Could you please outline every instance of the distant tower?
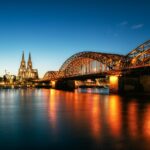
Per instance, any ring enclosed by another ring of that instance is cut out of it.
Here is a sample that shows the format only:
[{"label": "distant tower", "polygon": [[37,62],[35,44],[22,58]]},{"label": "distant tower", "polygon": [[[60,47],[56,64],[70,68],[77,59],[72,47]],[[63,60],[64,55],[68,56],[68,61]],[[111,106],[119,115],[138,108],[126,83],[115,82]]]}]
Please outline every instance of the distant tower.
[{"label": "distant tower", "polygon": [[22,58],[18,74],[19,78],[28,80],[29,79],[38,79],[38,70],[37,69],[33,69],[32,66],[31,54],[29,52],[29,56],[27,64],[27,68],[26,69],[26,64],[24,56],[24,52],[23,51]]},{"label": "distant tower", "polygon": [[37,79],[38,77],[38,73],[37,69],[33,69],[32,66],[31,54],[29,52],[29,56],[27,64],[26,77],[28,79]]},{"label": "distant tower", "polygon": [[29,52],[29,56],[27,66],[27,70],[32,70],[32,65],[31,54]]},{"label": "distant tower", "polygon": [[29,52],[29,59],[28,57],[27,67],[26,78],[34,78],[34,75],[32,69],[32,65],[31,54]]},{"label": "distant tower", "polygon": [[26,77],[26,65],[24,57],[24,52],[23,50],[22,57],[22,58],[19,70],[18,75],[19,77],[24,78]]}]

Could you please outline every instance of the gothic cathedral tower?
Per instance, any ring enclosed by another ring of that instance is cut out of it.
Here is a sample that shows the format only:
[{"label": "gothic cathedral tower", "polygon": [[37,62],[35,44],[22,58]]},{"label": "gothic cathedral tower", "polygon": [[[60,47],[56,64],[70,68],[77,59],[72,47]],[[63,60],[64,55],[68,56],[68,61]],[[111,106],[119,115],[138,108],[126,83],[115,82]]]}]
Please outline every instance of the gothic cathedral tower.
[{"label": "gothic cathedral tower", "polygon": [[19,70],[18,75],[20,79],[38,79],[38,70],[37,69],[33,69],[32,66],[31,54],[29,52],[29,58],[28,59],[27,66],[26,68],[26,63],[24,57],[24,53],[23,51],[22,58]]},{"label": "gothic cathedral tower", "polygon": [[29,78],[33,78],[34,74],[32,70],[34,70],[32,68],[32,64],[31,55],[29,52],[29,58],[28,59],[27,66],[26,77]]},{"label": "gothic cathedral tower", "polygon": [[27,70],[31,71],[32,69],[32,65],[31,54],[29,52],[29,56],[27,66]]},{"label": "gothic cathedral tower", "polygon": [[24,53],[23,51],[22,58],[19,70],[18,76],[23,77],[21,78],[25,78],[26,74],[26,63],[24,57]]}]

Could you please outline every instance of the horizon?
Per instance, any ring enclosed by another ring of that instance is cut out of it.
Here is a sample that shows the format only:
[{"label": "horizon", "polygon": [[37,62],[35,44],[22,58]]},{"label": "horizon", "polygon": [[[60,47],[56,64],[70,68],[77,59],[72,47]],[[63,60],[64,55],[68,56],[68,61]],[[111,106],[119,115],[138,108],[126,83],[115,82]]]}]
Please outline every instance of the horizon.
[{"label": "horizon", "polygon": [[[29,58],[29,54],[31,54],[31,58],[33,66],[33,69],[37,69],[38,70],[39,78],[41,78],[46,74],[46,71],[43,75],[40,75],[39,73],[39,69],[34,67],[34,64],[37,64],[35,63],[34,62],[32,53],[29,51],[28,51],[27,55],[26,52],[27,51],[23,50],[20,57],[20,63],[18,67],[18,69],[16,72],[16,74],[11,74],[13,73],[9,72],[10,71],[5,69],[3,74],[0,75],[2,76],[8,73],[8,74],[11,73],[9,74],[18,76],[18,71],[19,70],[21,62],[22,55],[24,52],[24,55],[26,66]],[[109,53],[109,52],[107,53],[111,54],[126,55],[134,49],[141,45],[142,44],[146,42],[146,41],[144,42],[139,44],[139,45],[132,49],[128,52],[126,54],[116,53]],[[48,70],[47,72],[50,71],[58,71],[59,70],[61,66],[56,70]],[[73,54],[70,56],[65,60],[64,61],[64,62],[63,61],[61,65],[63,65],[63,63],[69,58],[73,55],[75,54]],[[98,51],[99,52],[106,53],[108,52],[100,51]],[[96,50],[91,52],[97,52]],[[81,52],[85,52],[83,51],[78,51]],[[146,40],[148,41],[150,40]]]},{"label": "horizon", "polygon": [[0,47],[1,55],[0,76],[4,75],[6,70],[12,74],[17,75],[20,64],[22,53],[24,50],[26,62],[27,61],[29,52],[31,52],[32,60],[34,69],[38,69],[39,77],[43,77],[46,72],[52,70],[57,71],[66,60],[71,56],[82,51],[91,51],[109,53],[113,53],[125,55],[141,44],[150,39],[149,32],[150,34],[150,21],[146,18],[150,14],[149,9],[150,2],[147,0],[136,0],[136,4],[134,1],[127,0],[123,2],[118,0],[101,1],[97,0],[78,0],[74,1],[64,0],[22,0],[21,2],[18,0],[7,0],[0,3],[0,40],[1,42]]}]

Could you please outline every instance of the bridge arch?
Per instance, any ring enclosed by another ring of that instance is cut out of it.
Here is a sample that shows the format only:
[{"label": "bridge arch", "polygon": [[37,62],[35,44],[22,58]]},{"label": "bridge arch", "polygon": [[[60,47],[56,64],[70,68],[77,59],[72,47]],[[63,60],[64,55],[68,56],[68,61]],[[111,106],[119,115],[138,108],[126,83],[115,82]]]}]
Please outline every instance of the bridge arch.
[{"label": "bridge arch", "polygon": [[90,66],[91,64],[92,66],[92,62],[95,63],[95,67],[97,65],[99,68],[98,72],[99,71],[104,71],[113,70],[119,68],[121,64],[121,60],[125,57],[123,55],[115,54],[102,53],[98,52],[84,51],[85,52],[80,52],[73,55],[66,60],[60,68],[59,70],[60,72],[64,71],[66,75],[67,76],[79,74],[84,73],[80,71],[82,70],[86,70],[86,73],[91,73]]},{"label": "bridge arch", "polygon": [[142,66],[149,65],[150,63],[150,40],[147,41],[140,45],[136,48],[134,49],[125,56],[125,60],[124,65],[125,68],[131,67]]},{"label": "bridge arch", "polygon": [[[124,57],[124,55],[105,53],[99,52],[85,51],[77,53],[68,58],[62,65],[58,71],[49,71],[45,74],[43,79],[46,80],[55,80],[68,77],[84,75],[88,74],[101,73],[110,73],[110,74],[115,72],[118,71],[126,70],[130,68],[134,68],[141,67],[150,66],[150,39],[131,51],[126,55]],[[93,64],[94,64],[96,68],[96,72],[92,71],[93,70],[89,67],[93,66]]]},{"label": "bridge arch", "polygon": [[53,80],[57,80],[59,77],[59,72],[57,71],[50,71],[46,72],[46,73],[43,78],[45,80],[49,80],[49,79]]}]

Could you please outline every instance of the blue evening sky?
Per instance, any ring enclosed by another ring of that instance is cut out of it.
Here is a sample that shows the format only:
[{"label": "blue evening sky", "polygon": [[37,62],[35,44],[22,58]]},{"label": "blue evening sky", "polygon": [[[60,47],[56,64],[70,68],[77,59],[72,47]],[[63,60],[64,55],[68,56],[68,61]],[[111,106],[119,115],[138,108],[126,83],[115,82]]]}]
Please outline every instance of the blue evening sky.
[{"label": "blue evening sky", "polygon": [[58,70],[63,62],[69,57],[74,54],[81,51],[87,51],[108,52],[113,53],[126,54],[140,44],[150,39],[150,1],[148,0],[0,0],[0,53],[1,51],[0,60],[0,75],[4,74],[5,69],[12,74],[17,74],[20,63],[22,52],[24,49],[26,60],[27,60],[29,51],[31,52],[34,68],[38,69],[41,78],[44,75],[46,71],[53,70]]}]

